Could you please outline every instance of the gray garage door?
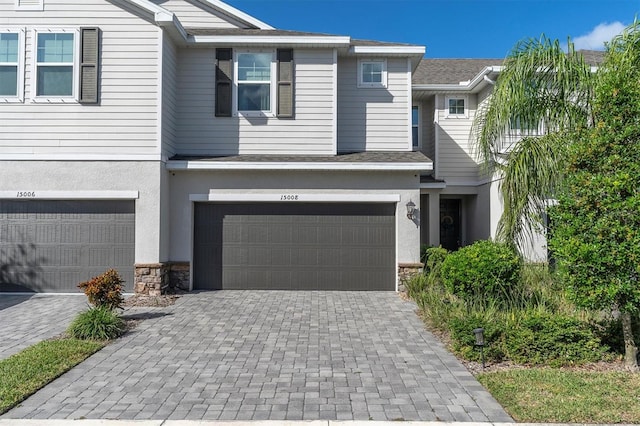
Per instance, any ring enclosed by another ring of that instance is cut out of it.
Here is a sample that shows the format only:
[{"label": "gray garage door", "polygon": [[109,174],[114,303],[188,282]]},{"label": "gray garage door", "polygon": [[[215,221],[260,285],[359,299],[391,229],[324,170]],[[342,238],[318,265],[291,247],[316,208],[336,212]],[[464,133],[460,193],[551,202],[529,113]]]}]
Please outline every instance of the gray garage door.
[{"label": "gray garage door", "polygon": [[194,289],[273,289],[334,290],[395,290],[395,204],[365,204],[271,203],[249,204],[197,203],[195,207],[194,230]]},{"label": "gray garage door", "polygon": [[0,200],[0,291],[71,292],[78,292],[77,284],[102,273],[111,268],[118,270],[125,281],[127,291],[133,290],[134,241],[134,201],[88,201]]}]

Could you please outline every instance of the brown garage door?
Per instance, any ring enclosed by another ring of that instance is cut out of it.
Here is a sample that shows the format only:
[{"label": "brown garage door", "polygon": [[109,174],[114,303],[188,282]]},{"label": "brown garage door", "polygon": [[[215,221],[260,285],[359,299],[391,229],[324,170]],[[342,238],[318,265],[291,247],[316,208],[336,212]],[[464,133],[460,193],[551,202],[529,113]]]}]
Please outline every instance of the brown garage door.
[{"label": "brown garage door", "polygon": [[126,291],[133,291],[134,241],[134,201],[0,200],[0,292],[80,292],[76,285],[111,268],[117,269],[125,281]]},{"label": "brown garage door", "polygon": [[194,234],[194,289],[273,289],[326,290],[395,290],[396,259],[395,246],[395,205],[372,203],[363,204],[347,203],[326,204],[314,203],[243,203],[239,204],[213,203],[197,203],[195,207]]}]

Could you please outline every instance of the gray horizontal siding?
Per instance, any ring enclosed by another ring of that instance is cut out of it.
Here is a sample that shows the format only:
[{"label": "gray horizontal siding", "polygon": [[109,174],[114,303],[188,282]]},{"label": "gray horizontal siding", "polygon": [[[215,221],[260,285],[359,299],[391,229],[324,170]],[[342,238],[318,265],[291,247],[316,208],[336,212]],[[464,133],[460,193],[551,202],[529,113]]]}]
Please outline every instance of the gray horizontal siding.
[{"label": "gray horizontal siding", "polygon": [[151,0],[156,4],[174,13],[178,18],[184,27],[189,28],[245,28],[240,22],[224,15],[218,12],[212,7],[208,7],[196,1],[174,0]]},{"label": "gray horizontal siding", "polygon": [[214,117],[215,84],[214,77],[215,53],[213,49],[190,49],[179,51],[179,57],[177,137],[176,150],[178,154],[193,155],[272,154],[280,153],[303,154],[333,154],[332,126],[333,122],[333,56],[331,50],[294,50],[295,74],[295,119],[227,117]]},{"label": "gray horizontal siding", "polygon": [[464,182],[477,180],[479,168],[474,158],[474,150],[471,132],[472,125],[476,109],[476,96],[471,94],[467,96],[468,102],[468,118],[447,118],[447,111],[445,107],[445,95],[439,95],[437,108],[438,120],[438,125],[436,129],[438,133],[438,163],[439,177],[451,182],[459,181]]},{"label": "gray horizontal siding", "polygon": [[407,68],[407,61],[403,58],[387,58],[387,65],[388,84],[386,88],[357,88],[357,59],[352,57],[345,58],[341,57],[339,61],[338,74],[338,151],[366,151],[409,150],[410,122],[409,106],[411,101],[409,94],[409,87],[410,79]]},{"label": "gray horizontal siding", "polygon": [[[92,0],[46,0],[44,12],[16,12],[13,0],[0,0],[1,26],[26,28],[25,87],[25,103],[0,104],[0,156],[31,153],[46,156],[97,154],[119,155],[126,159],[141,155],[159,155],[158,126],[158,92],[159,60],[158,46],[161,30],[145,20],[106,1]],[[98,26],[101,30],[100,105],[33,103],[32,99],[34,50],[33,29],[76,29],[82,26]]]}]

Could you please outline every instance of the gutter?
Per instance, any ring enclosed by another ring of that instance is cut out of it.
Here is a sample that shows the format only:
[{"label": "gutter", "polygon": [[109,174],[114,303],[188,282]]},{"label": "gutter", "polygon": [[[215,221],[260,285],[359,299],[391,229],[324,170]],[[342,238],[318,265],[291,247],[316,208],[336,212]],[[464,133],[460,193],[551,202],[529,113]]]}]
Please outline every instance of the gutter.
[{"label": "gutter", "polygon": [[[493,73],[498,73],[502,71],[503,67],[501,66],[490,66],[486,67],[471,80],[461,82],[457,84],[414,84],[411,88],[415,91],[433,91],[456,92],[467,92],[473,90],[483,82],[493,81],[487,76]],[[487,80],[485,80],[486,76]]]}]

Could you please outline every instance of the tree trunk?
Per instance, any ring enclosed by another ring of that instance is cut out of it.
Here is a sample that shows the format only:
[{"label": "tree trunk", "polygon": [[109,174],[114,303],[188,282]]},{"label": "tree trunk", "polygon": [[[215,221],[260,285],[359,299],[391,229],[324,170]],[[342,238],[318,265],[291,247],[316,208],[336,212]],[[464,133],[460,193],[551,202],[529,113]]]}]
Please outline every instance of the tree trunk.
[{"label": "tree trunk", "polygon": [[638,364],[637,360],[638,352],[638,348],[635,342],[633,334],[631,314],[628,312],[622,312],[621,316],[623,332],[625,347],[625,352],[624,363],[626,368],[633,371],[638,371]]}]

